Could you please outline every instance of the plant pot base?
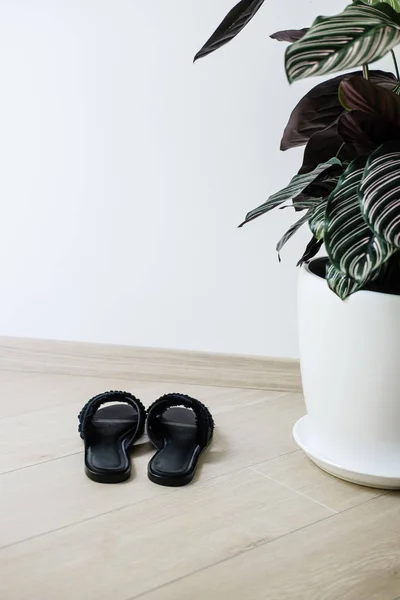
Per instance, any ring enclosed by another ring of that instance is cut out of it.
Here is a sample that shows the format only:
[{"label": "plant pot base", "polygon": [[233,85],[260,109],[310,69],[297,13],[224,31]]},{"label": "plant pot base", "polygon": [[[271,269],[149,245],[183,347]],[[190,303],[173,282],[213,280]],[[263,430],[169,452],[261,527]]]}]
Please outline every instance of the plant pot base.
[{"label": "plant pot base", "polygon": [[293,429],[293,435],[296,442],[309,458],[321,469],[334,476],[349,482],[370,487],[382,489],[400,489],[400,458],[397,452],[395,456],[381,456],[378,458],[360,461],[350,460],[344,466],[342,461],[336,461],[333,456],[329,457],[325,456],[323,450],[317,442],[318,438],[312,430],[309,416],[307,415],[298,420]]}]

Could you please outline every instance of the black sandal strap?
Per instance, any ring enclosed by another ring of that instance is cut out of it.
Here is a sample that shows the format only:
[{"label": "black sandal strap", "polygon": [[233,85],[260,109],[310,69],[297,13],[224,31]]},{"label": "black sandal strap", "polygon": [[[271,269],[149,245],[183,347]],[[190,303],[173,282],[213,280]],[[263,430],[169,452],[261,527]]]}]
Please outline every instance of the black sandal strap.
[{"label": "black sandal strap", "polygon": [[182,406],[193,411],[196,418],[198,444],[203,448],[208,444],[212,437],[215,425],[213,418],[208,408],[199,401],[189,396],[177,393],[171,393],[163,396],[153,403],[149,408],[147,412],[147,432],[150,439],[155,446],[162,449],[162,438],[158,431],[159,419],[169,408]]},{"label": "black sandal strap", "polygon": [[83,439],[86,434],[94,416],[98,409],[105,403],[114,402],[126,403],[136,409],[138,413],[137,432],[144,429],[146,415],[146,411],[141,401],[131,394],[124,391],[109,391],[98,395],[92,398],[87,402],[78,415],[79,423],[78,430],[82,439]]}]

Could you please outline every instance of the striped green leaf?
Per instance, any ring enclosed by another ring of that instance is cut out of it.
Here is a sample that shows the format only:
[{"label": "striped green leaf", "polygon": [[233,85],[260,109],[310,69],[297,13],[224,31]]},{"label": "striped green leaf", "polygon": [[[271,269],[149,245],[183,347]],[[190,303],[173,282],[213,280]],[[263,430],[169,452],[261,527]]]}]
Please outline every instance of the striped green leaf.
[{"label": "striped green leaf", "polygon": [[299,220],[292,225],[289,229],[282,237],[278,243],[276,249],[277,253],[280,261],[280,253],[285,244],[289,241],[302,225],[304,225],[309,219],[314,209],[309,209]]},{"label": "striped green leaf", "polygon": [[370,275],[391,256],[393,250],[384,240],[375,235],[363,218],[358,198],[358,191],[362,180],[367,159],[361,156],[350,164],[340,179],[337,186],[329,197],[326,210],[324,243],[329,257],[333,265],[340,271],[360,283],[367,281]]},{"label": "striped green leaf", "polygon": [[352,294],[356,292],[361,288],[363,284],[357,282],[350,277],[344,274],[333,266],[332,264],[328,263],[326,270],[326,278],[329,288],[338,296],[343,300]]},{"label": "striped green leaf", "polygon": [[318,17],[304,37],[289,46],[286,52],[286,70],[289,81],[293,82],[307,77],[331,73],[348,69],[378,60],[400,42],[400,16],[388,4],[382,3],[373,6],[366,4],[360,0],[356,0],[341,13],[331,17]]},{"label": "striped green leaf", "polygon": [[322,246],[323,242],[322,240],[316,240],[313,236],[307,245],[305,250],[302,256],[298,262],[296,266],[300,266],[315,257],[318,253]]},{"label": "striped green leaf", "polygon": [[364,0],[367,4],[376,5],[380,3],[381,2],[383,2],[387,4],[392,7],[395,11],[400,12],[400,0]]},{"label": "striped green leaf", "polygon": [[314,236],[317,240],[322,240],[324,236],[325,228],[325,216],[327,204],[327,199],[323,199],[313,210],[310,215],[309,220],[309,226]]},{"label": "striped green leaf", "polygon": [[[322,197],[308,197],[308,198],[303,200],[303,201],[290,204],[286,204],[282,206],[279,207],[280,210],[291,209],[302,210],[306,210],[314,208],[322,201]],[[293,201],[295,200],[294,198]]]},{"label": "striped green leaf", "polygon": [[347,275],[344,274],[333,266],[332,264],[328,263],[326,269],[326,277],[329,287],[333,291],[343,300],[355,292],[363,288],[367,289],[371,289],[371,283],[373,286],[375,281],[381,278],[381,282],[378,288],[382,286],[382,278],[388,271],[388,265],[390,265],[390,261],[387,261],[379,267],[371,274],[370,274],[365,282],[358,282]]},{"label": "striped green leaf", "polygon": [[293,199],[301,193],[322,173],[333,166],[340,166],[341,162],[337,158],[333,158],[328,161],[321,164],[311,172],[303,175],[297,175],[293,178],[288,186],[270,197],[267,201],[257,208],[249,212],[246,217],[244,222],[238,227],[240,227],[279,206],[289,199]]},{"label": "striped green leaf", "polygon": [[367,223],[377,236],[381,237],[390,245],[400,248],[400,142],[394,142],[380,146],[368,159],[359,191],[359,198],[362,214]]}]

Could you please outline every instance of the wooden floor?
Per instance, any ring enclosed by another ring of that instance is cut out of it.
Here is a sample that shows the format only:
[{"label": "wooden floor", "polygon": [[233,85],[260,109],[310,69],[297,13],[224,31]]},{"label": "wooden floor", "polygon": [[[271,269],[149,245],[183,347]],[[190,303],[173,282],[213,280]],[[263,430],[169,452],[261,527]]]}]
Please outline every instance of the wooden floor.
[{"label": "wooden floor", "polygon": [[[280,600],[394,600],[400,596],[400,495],[358,487],[332,478],[313,466],[297,448],[291,436],[292,425],[305,411],[300,394],[196,385],[123,380],[2,370],[0,380],[0,600]],[[134,393],[147,405],[165,392],[179,391],[196,396],[212,410],[216,423],[215,441],[205,455],[196,481],[186,488],[172,489],[156,486],[146,479],[146,467],[153,450],[145,439],[135,447],[132,457],[134,468],[132,480],[124,484],[107,486],[94,483],[84,476],[81,439],[77,436],[77,413],[89,397],[107,389],[125,389]]]}]

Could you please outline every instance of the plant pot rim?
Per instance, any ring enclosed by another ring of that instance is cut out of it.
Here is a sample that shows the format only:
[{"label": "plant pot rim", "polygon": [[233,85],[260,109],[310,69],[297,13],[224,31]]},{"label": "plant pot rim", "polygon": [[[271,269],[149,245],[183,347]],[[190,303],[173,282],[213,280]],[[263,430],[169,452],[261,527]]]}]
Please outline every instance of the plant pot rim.
[{"label": "plant pot rim", "polygon": [[[303,263],[302,268],[308,275],[312,276],[315,280],[319,280],[321,283],[321,285],[327,285],[325,278],[315,273],[310,269],[310,265],[319,262],[328,261],[327,257],[319,257],[313,259],[306,263]],[[387,297],[391,297],[391,296],[399,298],[400,302],[400,295],[396,294],[391,294],[386,292],[382,292],[373,290],[367,290],[361,289],[350,296],[345,300],[340,301],[343,302],[354,301],[358,294],[366,295],[370,295]],[[330,289],[329,292],[335,294]]]}]

